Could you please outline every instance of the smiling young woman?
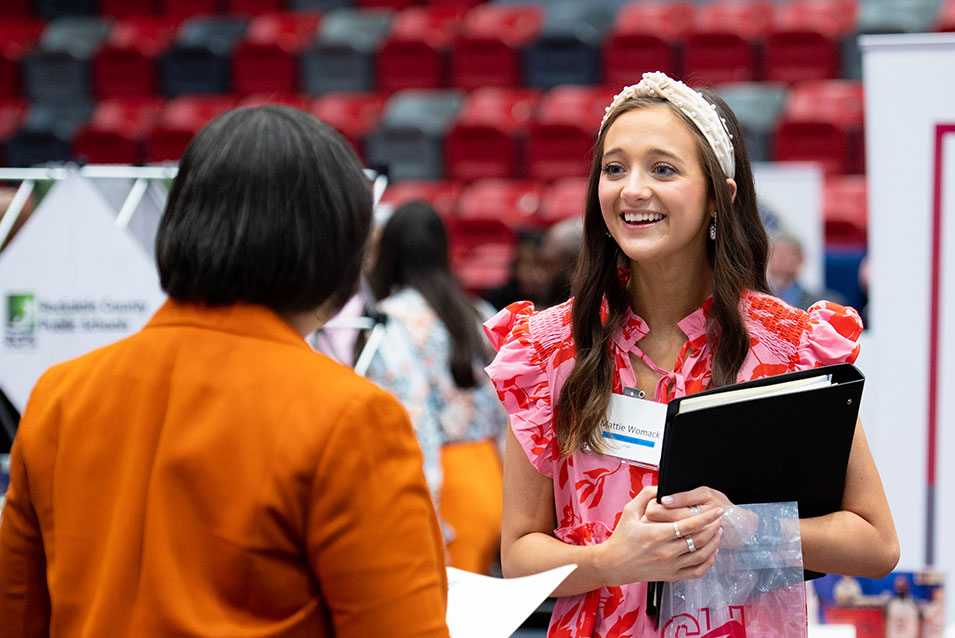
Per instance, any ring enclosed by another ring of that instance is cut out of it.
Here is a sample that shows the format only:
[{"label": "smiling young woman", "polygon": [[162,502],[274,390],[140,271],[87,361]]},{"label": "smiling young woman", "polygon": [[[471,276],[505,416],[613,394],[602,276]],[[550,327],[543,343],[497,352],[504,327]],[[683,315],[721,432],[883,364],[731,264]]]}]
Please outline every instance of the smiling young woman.
[{"label": "smiling young woman", "polygon": [[[724,495],[705,486],[675,496],[663,506],[655,502],[657,473],[603,453],[601,425],[613,395],[629,387],[662,403],[709,388],[814,366],[855,361],[862,324],[854,310],[823,301],[804,313],[771,296],[766,282],[767,240],[757,209],[752,171],[738,122],[724,102],[713,91],[695,91],[661,73],[651,73],[616,96],[601,125],[592,163],[584,217],[584,246],[579,256],[570,301],[537,313],[529,302],[510,305],[484,326],[499,354],[487,369],[511,418],[505,457],[502,565],[506,576],[518,576],[569,563],[579,566],[558,589],[550,635],[589,636],[625,629],[633,636],[657,636],[656,622],[645,613],[646,582],[698,578],[712,566],[721,541],[720,516],[731,503]],[[842,512],[800,521],[806,569],[867,576],[887,574],[898,560],[898,542],[881,483],[861,428],[858,424],[848,466]]]}]

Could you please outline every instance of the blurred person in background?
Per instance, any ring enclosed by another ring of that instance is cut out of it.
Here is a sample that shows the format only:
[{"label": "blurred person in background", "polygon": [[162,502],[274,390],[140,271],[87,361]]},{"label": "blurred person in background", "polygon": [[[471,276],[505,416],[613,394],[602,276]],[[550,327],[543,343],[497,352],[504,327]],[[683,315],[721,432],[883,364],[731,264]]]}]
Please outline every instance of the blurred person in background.
[{"label": "blurred person in background", "polygon": [[208,123],[185,150],[158,233],[156,251],[161,283],[170,298],[138,334],[50,369],[37,383],[23,416],[11,456],[11,483],[0,527],[0,632],[6,638],[50,636],[253,636],[281,638],[327,636],[447,637],[444,555],[438,524],[421,469],[421,456],[407,415],[394,398],[342,366],[312,351],[304,339],[354,293],[371,223],[371,191],[354,153],[338,133],[303,111],[276,106],[231,111]]},{"label": "blurred person in background", "polygon": [[543,238],[540,254],[545,273],[545,291],[541,305],[536,307],[545,308],[562,303],[570,297],[572,275],[583,240],[583,218],[564,219],[549,227]]},{"label": "blurred person in background", "polygon": [[397,208],[381,229],[375,262],[368,279],[387,320],[386,334],[368,368],[368,378],[395,394],[406,407],[419,433],[427,465],[436,432],[440,445],[440,467],[429,473],[436,480],[435,491],[442,520],[446,525],[448,557],[452,566],[478,573],[487,573],[498,563],[502,488],[500,449],[506,415],[481,368],[491,359],[490,347],[479,327],[494,311],[486,303],[465,294],[450,270],[447,232],[438,214],[427,201],[411,201]]},{"label": "blurred person in background", "polygon": [[548,273],[542,261],[541,251],[544,234],[536,230],[520,230],[518,234],[518,240],[510,278],[503,286],[486,291],[483,298],[496,309],[500,309],[516,301],[528,300],[538,304],[543,303],[547,291]]},{"label": "blurred person in background", "polygon": [[812,291],[803,286],[799,279],[804,261],[804,254],[801,241],[793,234],[782,232],[770,237],[770,252],[767,267],[767,279],[773,294],[795,308],[807,310],[814,304],[823,299],[842,304],[846,303],[844,296],[833,290]]}]

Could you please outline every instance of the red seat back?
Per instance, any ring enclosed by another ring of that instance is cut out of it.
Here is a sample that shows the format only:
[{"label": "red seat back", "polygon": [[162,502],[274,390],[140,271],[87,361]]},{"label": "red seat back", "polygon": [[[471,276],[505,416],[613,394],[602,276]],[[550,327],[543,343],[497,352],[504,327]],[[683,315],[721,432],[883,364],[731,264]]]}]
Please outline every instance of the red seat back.
[{"label": "red seat back", "polygon": [[841,40],[852,33],[856,22],[857,6],[855,0],[794,0],[775,5],[770,33],[766,37],[764,50],[765,60],[765,76],[767,80],[792,83],[807,80],[839,77],[842,72]]},{"label": "red seat back", "polygon": [[273,12],[277,12],[281,11],[285,8],[285,4],[284,0],[223,0],[224,4],[224,13],[238,15],[244,15],[251,16]]},{"label": "red seat back", "polygon": [[435,209],[446,223],[455,215],[462,186],[459,182],[447,181],[405,181],[391,184],[386,188],[381,200],[381,204],[396,207],[409,201],[420,199],[429,202]]},{"label": "red seat back", "polygon": [[539,212],[539,217],[544,224],[548,225],[572,218],[582,218],[586,200],[588,181],[587,177],[569,177],[557,180],[550,184],[543,194],[541,205]]},{"label": "red seat back", "polygon": [[232,96],[182,96],[171,100],[163,107],[156,125],[148,134],[146,158],[148,162],[175,161],[179,159],[189,142],[202,127],[217,116],[235,107],[236,101]]},{"label": "red seat back", "polygon": [[620,10],[603,47],[603,66],[605,83],[612,86],[623,86],[635,83],[644,72],[659,70],[676,77],[682,76],[683,65],[678,50],[691,27],[694,13],[694,5],[684,2],[651,2],[625,4]]},{"label": "red seat back", "polygon": [[759,0],[715,0],[709,3],[698,5],[694,17],[694,24],[685,41],[685,74],[695,82],[710,84],[758,80],[761,75],[757,55],[757,43],[769,33],[773,4]]},{"label": "red seat back", "polygon": [[314,39],[321,18],[318,13],[299,13],[265,14],[252,19],[245,37],[236,45],[232,55],[232,91],[241,95],[276,92],[285,93],[296,92],[299,86],[298,56]]},{"label": "red seat back", "polygon": [[0,22],[0,97],[18,97],[22,94],[20,65],[21,59],[34,45],[41,36],[46,24],[41,20],[25,17],[4,17]]},{"label": "red seat back", "polygon": [[453,7],[416,7],[402,11],[395,18],[391,32],[376,55],[375,70],[376,86],[381,90],[390,92],[406,89],[439,88],[446,85],[446,71],[444,65],[444,57],[449,49],[461,19],[461,10]]},{"label": "red seat back", "polygon": [[823,199],[825,239],[826,245],[865,245],[867,241],[867,206],[866,177],[862,175],[828,175],[824,183]]},{"label": "red seat back", "polygon": [[201,15],[211,15],[217,13],[217,4],[216,0],[155,0],[159,3],[157,13],[172,18],[183,19]]},{"label": "red seat back", "polygon": [[377,128],[383,114],[386,102],[386,95],[379,93],[342,93],[330,93],[315,99],[309,109],[311,113],[337,130],[347,139],[360,157],[364,157],[364,141],[367,134]]},{"label": "red seat back", "polygon": [[99,0],[99,12],[101,15],[119,18],[137,17],[151,15],[155,13],[155,4],[153,0]]},{"label": "red seat back", "polygon": [[146,135],[156,123],[163,106],[162,97],[141,97],[113,98],[100,101],[94,110],[89,122],[78,130],[73,140],[73,156],[81,157],[92,163],[117,164],[142,164],[144,159],[144,144]]},{"label": "red seat back", "polygon": [[544,14],[542,7],[535,5],[510,6],[487,3],[476,7],[467,13],[452,47],[450,69],[450,82],[452,86],[470,90],[484,86],[515,87],[522,85],[522,75],[520,59],[520,48],[537,38],[543,24]]},{"label": "red seat back", "polygon": [[540,206],[543,187],[541,182],[490,178],[478,180],[465,187],[461,193],[457,209],[457,217],[463,219],[495,219],[501,221],[514,230],[540,226],[537,215]]},{"label": "red seat back", "polygon": [[534,90],[488,87],[474,91],[466,100],[456,121],[445,137],[445,163],[448,176],[453,179],[472,180],[487,177],[507,178],[521,176],[523,165],[523,147],[526,140],[527,127],[540,93]]},{"label": "red seat back", "polygon": [[180,24],[178,19],[156,16],[140,16],[122,19],[113,28],[107,41],[96,53],[92,62],[92,83],[94,94],[101,98],[151,95],[160,93],[157,69],[157,57],[172,45]]},{"label": "red seat back", "polygon": [[540,99],[536,115],[529,124],[527,152],[528,177],[548,181],[569,176],[588,176],[593,146],[596,140],[599,124],[614,94],[614,89],[598,87],[565,86],[552,89]]}]

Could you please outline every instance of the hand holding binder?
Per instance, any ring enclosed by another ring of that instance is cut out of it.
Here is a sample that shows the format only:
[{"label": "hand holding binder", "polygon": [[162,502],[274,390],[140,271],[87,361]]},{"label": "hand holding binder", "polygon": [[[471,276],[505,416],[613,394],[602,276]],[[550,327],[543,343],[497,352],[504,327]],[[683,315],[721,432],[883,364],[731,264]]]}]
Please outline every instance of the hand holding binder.
[{"label": "hand holding binder", "polygon": [[[863,374],[851,364],[836,364],[723,387],[675,399],[668,404],[659,475],[657,499],[703,486],[718,490],[735,504],[797,501],[799,516],[805,519],[841,510],[846,471],[864,383]],[[647,609],[652,613],[659,601],[660,583],[649,583]],[[807,579],[821,575],[814,572],[805,572]]]},{"label": "hand holding binder", "polygon": [[820,516],[840,509],[847,465],[864,382],[864,376],[852,364],[837,364],[724,387],[676,399],[668,405],[660,468],[658,498],[704,485],[722,491],[734,504],[797,501],[801,517]]}]

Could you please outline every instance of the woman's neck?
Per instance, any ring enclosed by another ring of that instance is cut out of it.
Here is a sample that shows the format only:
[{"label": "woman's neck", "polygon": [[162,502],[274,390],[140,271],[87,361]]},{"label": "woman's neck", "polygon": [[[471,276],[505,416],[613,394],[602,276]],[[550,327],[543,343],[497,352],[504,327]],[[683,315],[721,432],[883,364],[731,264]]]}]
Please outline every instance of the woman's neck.
[{"label": "woman's neck", "polygon": [[698,308],[712,292],[712,269],[704,254],[702,264],[682,264],[677,266],[649,265],[632,262],[630,277],[627,286],[634,312],[644,319],[651,331],[671,328]]}]

